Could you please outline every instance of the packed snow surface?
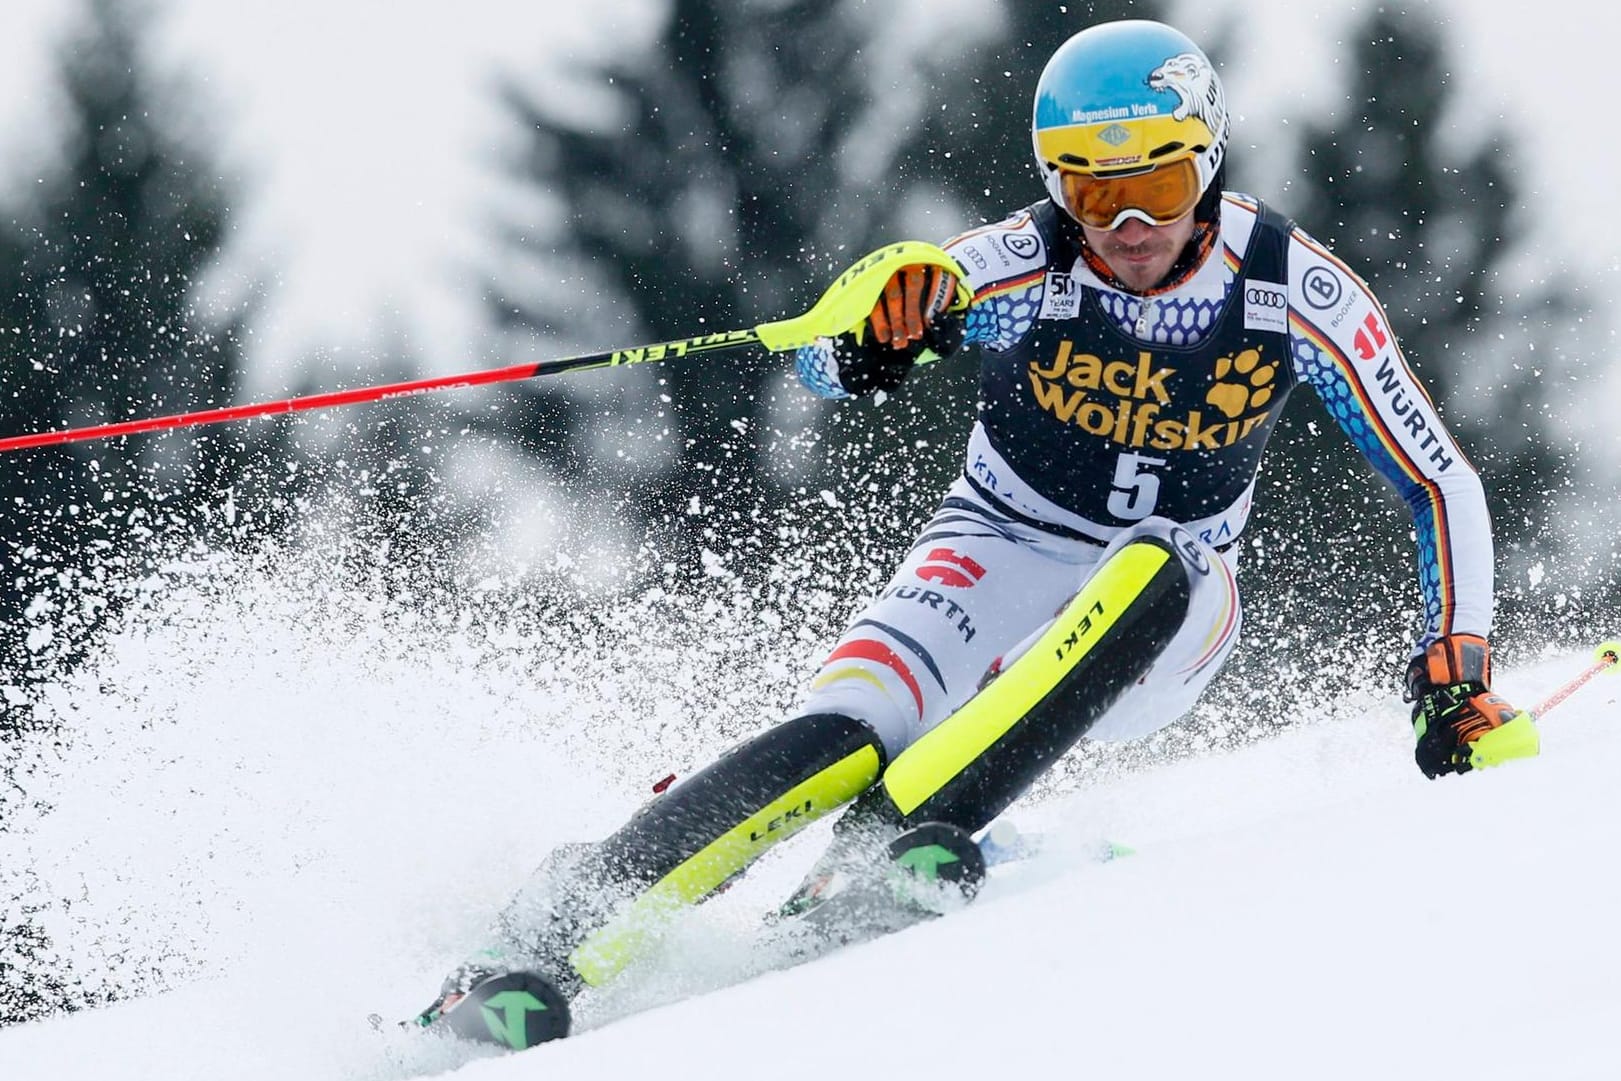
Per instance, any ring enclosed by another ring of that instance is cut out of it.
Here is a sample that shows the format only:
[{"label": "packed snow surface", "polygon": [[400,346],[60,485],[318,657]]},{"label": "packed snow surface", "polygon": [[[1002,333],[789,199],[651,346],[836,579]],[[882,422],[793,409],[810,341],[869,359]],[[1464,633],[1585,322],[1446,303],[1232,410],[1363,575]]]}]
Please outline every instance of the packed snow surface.
[{"label": "packed snow surface", "polygon": [[[0,1030],[0,1077],[8,1081],[383,1081],[442,1073],[480,1081],[656,1077],[788,1081],[834,1077],[1365,1078],[1615,1078],[1621,1004],[1621,910],[1618,679],[1602,676],[1545,717],[1540,759],[1430,783],[1413,767],[1406,709],[1380,686],[1255,742],[1096,772],[1008,815],[1046,843],[1035,858],[1000,868],[972,908],[876,942],[742,982],[755,916],[790,888],[817,850],[823,826],[776,850],[743,884],[692,916],[654,966],[580,1005],[577,1036],[516,1056],[368,1026],[369,1012],[400,1019],[420,1009],[522,876],[555,844],[612,830],[666,772],[689,772],[783,706],[765,687],[792,687],[810,653],[720,587],[706,610],[681,616],[644,601],[629,618],[547,632],[480,613],[435,612],[414,601],[240,567],[173,576],[98,659],[52,692],[61,734],[22,759],[0,852],[4,875],[24,875],[64,966],[125,996],[117,1004]],[[1587,653],[1557,648],[1498,673],[1497,689],[1530,706],[1588,665]],[[1129,844],[1136,854],[1101,863],[1101,842]]]}]

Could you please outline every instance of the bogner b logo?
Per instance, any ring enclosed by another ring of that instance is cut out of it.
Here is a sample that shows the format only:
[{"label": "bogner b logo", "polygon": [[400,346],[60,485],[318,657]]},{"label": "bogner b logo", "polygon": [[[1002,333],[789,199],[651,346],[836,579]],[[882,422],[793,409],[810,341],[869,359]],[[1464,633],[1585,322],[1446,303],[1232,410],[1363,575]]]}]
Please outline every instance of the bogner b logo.
[{"label": "bogner b logo", "polygon": [[1222,357],[1195,383],[1193,373],[1183,373],[1196,397],[1199,408],[1188,408],[1187,398],[1175,399],[1177,369],[1159,364],[1150,350],[1140,350],[1135,360],[1106,360],[1094,354],[1077,354],[1071,341],[1063,340],[1050,362],[1030,362],[1028,372],[1036,406],[1060,421],[1125,447],[1172,451],[1216,450],[1239,442],[1265,423],[1279,366],[1263,359],[1260,347],[1245,350],[1233,357]]}]

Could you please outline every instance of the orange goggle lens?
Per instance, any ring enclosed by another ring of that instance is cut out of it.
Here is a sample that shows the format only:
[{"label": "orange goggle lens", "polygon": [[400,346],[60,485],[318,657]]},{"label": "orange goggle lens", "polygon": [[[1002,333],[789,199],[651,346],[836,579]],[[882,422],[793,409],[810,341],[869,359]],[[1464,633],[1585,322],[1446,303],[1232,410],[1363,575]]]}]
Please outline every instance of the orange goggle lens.
[{"label": "orange goggle lens", "polygon": [[1060,173],[1062,189],[1068,209],[1082,223],[1095,229],[1110,230],[1120,226],[1127,211],[1137,211],[1161,225],[1176,221],[1195,207],[1201,195],[1197,169],[1192,158],[1185,158],[1136,174],[1112,177],[1101,177],[1065,170]]}]

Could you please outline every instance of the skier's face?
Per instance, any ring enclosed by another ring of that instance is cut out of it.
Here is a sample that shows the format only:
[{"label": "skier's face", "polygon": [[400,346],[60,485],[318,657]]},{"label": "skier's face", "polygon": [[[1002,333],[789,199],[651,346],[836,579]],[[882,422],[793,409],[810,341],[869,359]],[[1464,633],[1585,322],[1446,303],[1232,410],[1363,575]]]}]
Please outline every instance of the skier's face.
[{"label": "skier's face", "polygon": [[1117,228],[1105,231],[1082,224],[1087,243],[1121,281],[1134,291],[1146,292],[1164,279],[1191,238],[1195,227],[1192,211],[1166,225],[1151,225],[1137,218],[1128,218]]}]

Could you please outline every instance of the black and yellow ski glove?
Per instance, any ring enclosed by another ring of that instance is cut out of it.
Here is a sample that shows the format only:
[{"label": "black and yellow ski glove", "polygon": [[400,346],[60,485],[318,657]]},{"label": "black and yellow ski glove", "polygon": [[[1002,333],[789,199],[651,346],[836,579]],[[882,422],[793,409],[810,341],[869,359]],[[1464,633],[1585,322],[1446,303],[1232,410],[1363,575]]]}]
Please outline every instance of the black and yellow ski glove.
[{"label": "black and yellow ski glove", "polygon": [[1428,778],[1493,766],[1515,759],[1533,757],[1539,753],[1540,739],[1531,714],[1513,708],[1506,700],[1490,691],[1490,646],[1484,638],[1472,635],[1450,635],[1437,640],[1410,663],[1406,675],[1407,700],[1413,702],[1412,720],[1416,736],[1415,761]]},{"label": "black and yellow ski glove", "polygon": [[962,315],[949,310],[958,288],[956,276],[936,265],[903,266],[890,278],[869,317],[857,330],[836,338],[834,348],[840,385],[852,395],[861,396],[896,389],[920,359],[944,358],[957,351],[963,339]]}]

